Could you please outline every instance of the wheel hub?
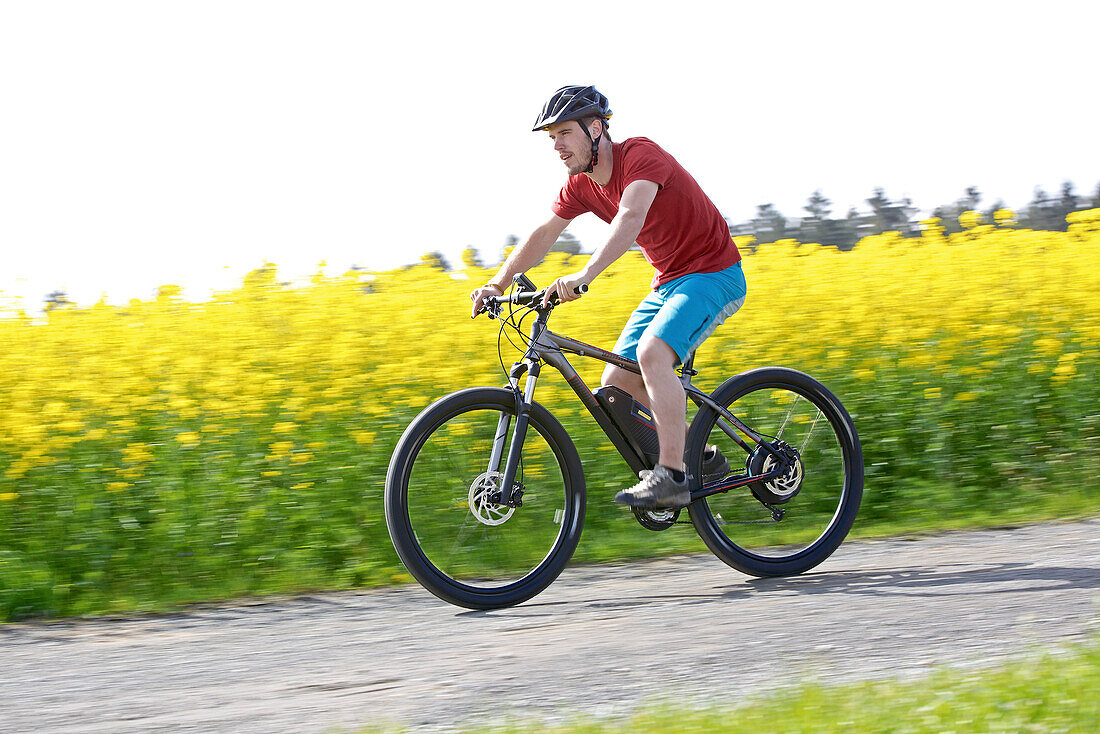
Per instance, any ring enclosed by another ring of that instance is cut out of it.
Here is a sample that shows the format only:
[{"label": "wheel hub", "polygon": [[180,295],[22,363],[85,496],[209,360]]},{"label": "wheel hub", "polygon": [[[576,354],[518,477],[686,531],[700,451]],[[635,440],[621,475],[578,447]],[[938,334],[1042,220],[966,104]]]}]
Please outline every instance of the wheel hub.
[{"label": "wheel hub", "polygon": [[503,478],[503,473],[495,472],[485,472],[478,476],[471,485],[468,496],[468,503],[472,513],[478,521],[485,525],[494,526],[499,525],[507,521],[515,511],[515,507],[504,506],[493,500],[500,498],[500,490]]},{"label": "wheel hub", "polygon": [[779,460],[762,447],[758,447],[748,459],[747,468],[751,475],[759,475],[771,473],[778,468],[779,474],[771,479],[754,482],[749,485],[756,497],[761,501],[770,505],[787,503],[801,490],[804,474],[804,466],[798,451],[784,442],[780,441],[771,446],[779,456]]}]

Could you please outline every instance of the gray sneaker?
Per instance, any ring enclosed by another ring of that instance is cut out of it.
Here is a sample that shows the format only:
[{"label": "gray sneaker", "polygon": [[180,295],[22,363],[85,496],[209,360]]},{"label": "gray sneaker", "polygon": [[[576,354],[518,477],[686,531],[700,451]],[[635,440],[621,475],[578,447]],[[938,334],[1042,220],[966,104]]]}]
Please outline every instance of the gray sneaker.
[{"label": "gray sneaker", "polygon": [[652,471],[644,470],[638,474],[641,481],[632,487],[619,492],[614,498],[616,502],[636,507],[649,508],[679,508],[691,504],[690,486],[686,476],[683,482],[677,482],[668,468],[659,465]]}]

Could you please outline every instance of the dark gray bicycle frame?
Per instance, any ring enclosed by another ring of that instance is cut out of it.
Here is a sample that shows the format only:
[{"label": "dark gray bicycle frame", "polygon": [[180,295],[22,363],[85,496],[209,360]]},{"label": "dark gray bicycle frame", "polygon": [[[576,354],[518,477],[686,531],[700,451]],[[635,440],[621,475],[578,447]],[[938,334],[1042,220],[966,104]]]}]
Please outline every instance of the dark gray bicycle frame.
[{"label": "dark gray bicycle frame", "polygon": [[[516,398],[516,423],[500,487],[513,489],[527,427],[529,410],[542,362],[554,367],[564,378],[635,474],[650,467],[565,357],[565,353],[594,358],[640,375],[641,371],[638,362],[605,350],[547,330],[546,321],[551,309],[538,309],[539,314],[531,329],[528,347],[522,360],[514,364],[509,374],[509,385]],[[759,481],[767,481],[781,474],[781,458],[767,441],[708,395],[692,385],[694,353],[684,363],[679,378],[688,397],[698,405],[708,405],[721,416],[718,422],[719,428],[749,454],[755,449],[737,434],[738,430],[777,459],[777,468],[764,474],[754,475],[745,474],[733,475],[706,487],[694,486],[692,493],[693,500]],[[512,416],[503,413],[499,421],[488,471],[497,473]],[[512,492],[508,491],[507,496],[502,495],[501,504],[513,504]],[[519,388],[519,379],[525,372],[528,376],[522,392]]]}]

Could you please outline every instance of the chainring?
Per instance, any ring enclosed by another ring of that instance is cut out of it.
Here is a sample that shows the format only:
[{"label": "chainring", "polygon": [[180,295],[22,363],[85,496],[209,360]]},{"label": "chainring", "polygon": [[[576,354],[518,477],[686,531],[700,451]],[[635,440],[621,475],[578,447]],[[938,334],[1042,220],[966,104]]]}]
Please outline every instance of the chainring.
[{"label": "chainring", "polygon": [[673,526],[677,521],[680,512],[680,508],[667,509],[647,509],[636,507],[630,507],[637,521],[644,527],[650,530],[657,531],[665,530]]}]

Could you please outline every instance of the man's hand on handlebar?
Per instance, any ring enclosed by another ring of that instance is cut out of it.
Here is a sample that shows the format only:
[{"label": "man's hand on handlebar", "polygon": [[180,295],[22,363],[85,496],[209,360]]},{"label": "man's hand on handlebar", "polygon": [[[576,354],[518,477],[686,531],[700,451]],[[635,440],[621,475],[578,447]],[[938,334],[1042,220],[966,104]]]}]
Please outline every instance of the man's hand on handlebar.
[{"label": "man's hand on handlebar", "polygon": [[578,299],[587,290],[588,280],[582,272],[578,272],[557,278],[547,289],[542,300],[542,305],[546,306],[551,296],[556,294],[560,302],[566,302]]},{"label": "man's hand on handlebar", "polygon": [[475,318],[484,308],[484,302],[487,297],[503,295],[503,289],[494,284],[487,284],[478,288],[471,292],[471,299],[473,303],[471,318]]}]

